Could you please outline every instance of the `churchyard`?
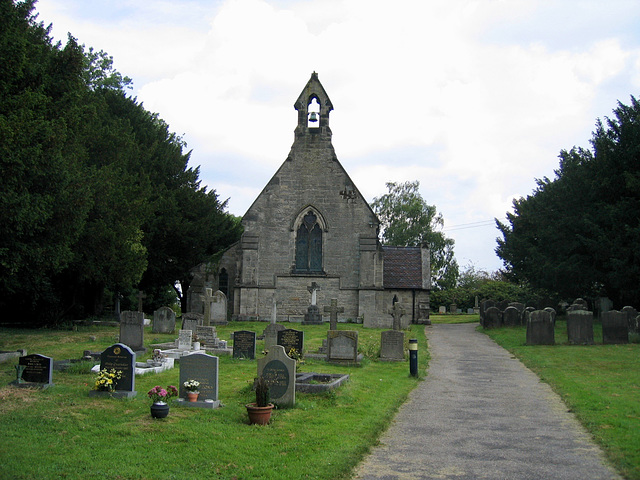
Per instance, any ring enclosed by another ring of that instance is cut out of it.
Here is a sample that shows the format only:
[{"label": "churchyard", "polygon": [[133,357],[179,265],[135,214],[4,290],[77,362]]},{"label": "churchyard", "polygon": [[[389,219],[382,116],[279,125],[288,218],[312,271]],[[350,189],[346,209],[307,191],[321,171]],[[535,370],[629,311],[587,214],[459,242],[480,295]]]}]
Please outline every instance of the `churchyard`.
[{"label": "churchyard", "polygon": [[[185,408],[172,399],[169,414],[165,419],[152,419],[147,392],[155,386],[180,385],[180,367],[136,377],[134,398],[114,398],[89,396],[97,375],[88,370],[93,363],[73,363],[66,371],[53,371],[53,385],[46,389],[16,388],[8,384],[16,379],[17,357],[0,364],[0,428],[3,433],[0,478],[51,478],[86,479],[110,477],[123,479],[222,478],[300,479],[304,478],[327,479],[348,478],[351,470],[371,447],[419,380],[409,375],[409,361],[379,362],[382,329],[365,329],[355,324],[339,324],[338,331],[357,331],[362,359],[359,364],[330,364],[321,359],[305,357],[299,371],[323,374],[348,374],[350,379],[334,390],[321,393],[296,392],[294,407],[276,409],[268,426],[249,425],[245,405],[255,399],[252,387],[265,341],[257,340],[256,359],[223,355],[218,356],[218,396],[221,408]],[[116,345],[119,330],[116,326],[78,326],[77,331],[0,329],[0,351],[11,351],[22,347],[29,353],[51,357],[56,361],[80,358],[85,350],[100,351]],[[327,336],[328,325],[291,325],[286,326],[304,332],[304,351],[312,353],[319,350]],[[246,332],[262,333],[268,323],[233,322],[216,326],[218,338],[230,340],[232,332]],[[174,342],[179,333],[152,333],[152,326],[144,326],[144,344],[148,352],[137,361],[151,358],[152,344]],[[414,325],[404,338],[418,338],[420,373],[426,370],[428,357],[423,326]]]}]

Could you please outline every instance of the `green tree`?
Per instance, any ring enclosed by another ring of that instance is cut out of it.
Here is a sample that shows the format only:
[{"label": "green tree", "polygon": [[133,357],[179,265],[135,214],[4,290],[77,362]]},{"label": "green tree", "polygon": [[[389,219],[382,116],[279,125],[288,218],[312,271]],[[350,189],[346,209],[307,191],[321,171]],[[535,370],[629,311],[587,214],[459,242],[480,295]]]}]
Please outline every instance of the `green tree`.
[{"label": "green tree", "polygon": [[419,181],[401,183],[389,182],[385,184],[389,192],[373,199],[372,207],[381,222],[383,243],[387,245],[428,247],[430,251],[432,283],[434,290],[452,288],[456,285],[458,274],[458,264],[454,257],[454,240],[446,237],[441,230],[444,224],[443,216],[438,213],[435,206],[427,204],[419,192]]}]

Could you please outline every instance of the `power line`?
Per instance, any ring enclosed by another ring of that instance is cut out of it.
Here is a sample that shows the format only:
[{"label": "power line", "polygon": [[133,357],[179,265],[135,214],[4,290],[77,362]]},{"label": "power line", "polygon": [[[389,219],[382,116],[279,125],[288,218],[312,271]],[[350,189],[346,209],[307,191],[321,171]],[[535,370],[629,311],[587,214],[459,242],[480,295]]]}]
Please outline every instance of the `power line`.
[{"label": "power line", "polygon": [[487,220],[481,221],[462,224],[449,226],[443,228],[444,231],[459,230],[475,228],[483,227],[488,226],[495,226],[495,220]]}]

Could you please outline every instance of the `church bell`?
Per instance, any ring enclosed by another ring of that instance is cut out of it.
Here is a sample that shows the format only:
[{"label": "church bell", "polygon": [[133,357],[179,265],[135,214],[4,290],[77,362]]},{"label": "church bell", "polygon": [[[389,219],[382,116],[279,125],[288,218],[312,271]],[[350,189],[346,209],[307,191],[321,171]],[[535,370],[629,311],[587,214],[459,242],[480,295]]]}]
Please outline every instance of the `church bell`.
[{"label": "church bell", "polygon": [[318,120],[318,118],[316,112],[311,112],[309,119],[310,122],[317,122]]}]

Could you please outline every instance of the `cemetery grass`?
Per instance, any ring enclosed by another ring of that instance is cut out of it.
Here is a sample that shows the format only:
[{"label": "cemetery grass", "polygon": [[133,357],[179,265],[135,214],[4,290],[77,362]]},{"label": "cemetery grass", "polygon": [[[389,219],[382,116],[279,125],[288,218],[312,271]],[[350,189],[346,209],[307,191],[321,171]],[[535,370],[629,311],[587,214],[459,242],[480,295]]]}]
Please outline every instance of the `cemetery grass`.
[{"label": "cemetery grass", "polygon": [[555,332],[556,346],[525,346],[526,327],[509,327],[490,330],[481,330],[517,357],[560,395],[564,402],[602,448],[614,467],[627,479],[640,480],[640,344],[636,343],[625,345],[602,345],[601,324],[594,324],[594,335],[595,345],[589,346],[568,345],[567,340],[566,322],[559,316]]},{"label": "cemetery grass", "polygon": [[[15,378],[16,359],[0,364],[0,427],[4,438],[0,446],[0,478],[85,479],[111,478],[122,479],[167,479],[202,478],[225,479],[346,479],[389,424],[397,410],[420,380],[409,376],[409,362],[378,362],[381,329],[363,329],[360,325],[340,324],[339,329],[358,330],[360,350],[366,355],[361,366],[334,366],[321,361],[306,359],[299,371],[325,373],[348,373],[351,380],[333,392],[321,394],[296,393],[296,407],[275,410],[268,426],[249,425],[245,405],[256,398],[251,388],[257,369],[257,361],[219,356],[219,397],[224,407],[213,410],[173,406],[167,419],[151,419],[149,408],[151,403],[145,393],[155,385],[178,385],[179,368],[136,377],[137,396],[132,399],[99,398],[87,396],[95,378],[86,365],[77,365],[70,371],[53,373],[54,386],[44,390],[18,389],[7,384]],[[0,329],[0,350],[26,349],[59,360],[79,358],[84,350],[101,351],[115,342],[118,327],[90,326],[73,331]],[[315,352],[326,336],[327,326],[305,326],[291,323],[290,328],[304,330],[306,351]],[[419,371],[424,375],[428,361],[424,328],[415,324],[405,338],[417,338],[419,343]],[[252,330],[261,333],[266,323],[234,322],[227,326],[217,328],[219,337],[226,340],[234,330]],[[149,327],[145,327],[145,345],[175,340],[176,334],[152,334]],[[257,341],[258,358],[264,342]]]},{"label": "cemetery grass", "polygon": [[433,324],[448,324],[471,323],[479,323],[479,314],[430,314],[430,318]]}]

